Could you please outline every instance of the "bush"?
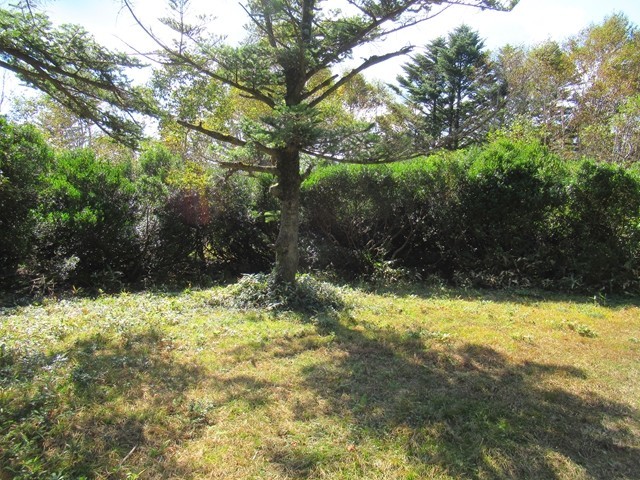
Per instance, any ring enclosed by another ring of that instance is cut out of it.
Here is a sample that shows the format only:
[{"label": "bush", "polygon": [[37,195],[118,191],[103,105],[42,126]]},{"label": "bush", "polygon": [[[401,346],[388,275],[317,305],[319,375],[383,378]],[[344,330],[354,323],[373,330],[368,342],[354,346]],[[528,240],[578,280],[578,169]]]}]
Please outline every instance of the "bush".
[{"label": "bush", "polygon": [[573,282],[585,285],[595,285],[608,290],[640,290],[640,177],[620,167],[584,161],[568,187],[567,202],[568,213],[564,219],[562,226],[565,232],[562,248],[566,253],[566,263],[563,267],[572,274]]},{"label": "bush", "polygon": [[332,268],[345,274],[349,272],[368,272],[391,248],[389,244],[391,240],[390,231],[396,228],[395,220],[401,217],[393,212],[396,205],[392,198],[395,189],[394,180],[389,173],[388,167],[375,169],[357,166],[332,167],[321,170],[314,175],[304,184],[302,201],[304,210],[304,217],[303,233],[309,245],[307,260],[311,268],[321,269]]},{"label": "bush", "polygon": [[[302,186],[303,221],[301,232],[304,265],[309,269],[331,269],[345,276],[362,275],[383,281],[434,276],[487,286],[530,285],[596,290],[640,292],[640,171],[584,162],[562,162],[535,142],[500,137],[484,147],[385,166],[328,166],[317,170]],[[17,286],[17,273],[57,284],[114,288],[144,278],[159,283],[207,280],[269,270],[272,262],[272,248],[277,232],[278,205],[269,192],[273,177],[227,177],[217,170],[193,163],[185,163],[160,146],[151,145],[142,154],[136,168],[125,158],[114,165],[85,150],[52,154],[33,128],[12,126],[0,119],[0,280],[7,288]]]},{"label": "bush", "polygon": [[15,282],[16,267],[28,261],[33,249],[35,221],[31,211],[39,204],[39,192],[42,187],[42,181],[53,161],[53,155],[41,136],[33,127],[9,125],[4,118],[0,117],[0,286]]},{"label": "bush", "polygon": [[181,164],[168,156],[166,151],[156,148],[141,156],[142,173],[137,182],[140,194],[141,220],[139,230],[143,238],[143,254],[146,275],[154,281],[200,280],[209,277],[220,277],[241,273],[262,271],[268,269],[271,259],[269,228],[261,217],[255,213],[255,206],[260,203],[263,189],[260,181],[244,177],[226,179],[214,170],[192,162]]},{"label": "bush", "polygon": [[409,269],[423,276],[437,275],[452,280],[488,286],[532,285],[619,291],[640,291],[640,176],[622,168],[595,164],[591,162],[573,163],[563,162],[537,143],[499,138],[487,146],[383,167],[327,167],[316,172],[303,186],[305,217],[303,232],[310,266],[375,276],[379,267]]},{"label": "bush", "polygon": [[459,253],[456,268],[459,272],[474,272],[494,281],[506,272],[512,273],[504,278],[508,282],[519,282],[543,278],[553,273],[553,247],[550,243],[554,236],[552,221],[565,200],[563,196],[565,177],[564,169],[560,161],[537,144],[498,140],[482,149],[472,149],[467,153],[469,161],[467,174],[460,184],[460,203],[454,216],[460,219],[464,225],[465,251]]},{"label": "bush", "polygon": [[38,245],[33,271],[43,273],[57,282],[79,286],[118,286],[121,281],[133,280],[138,270],[138,261],[140,254],[136,229],[135,189],[128,176],[131,166],[123,163],[115,165],[97,159],[94,153],[87,149],[60,153],[57,157],[51,173],[46,179],[41,195],[41,204],[35,211],[38,222],[36,232]]}]

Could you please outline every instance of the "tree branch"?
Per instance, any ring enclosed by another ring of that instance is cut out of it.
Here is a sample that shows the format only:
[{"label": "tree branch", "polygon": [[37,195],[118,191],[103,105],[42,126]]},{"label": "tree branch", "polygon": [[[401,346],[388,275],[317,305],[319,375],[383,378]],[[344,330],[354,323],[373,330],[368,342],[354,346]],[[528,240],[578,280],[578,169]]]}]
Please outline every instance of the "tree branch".
[{"label": "tree branch", "polygon": [[264,32],[267,36],[269,43],[272,48],[275,48],[279,46],[286,48],[286,46],[279,42],[274,33],[272,21],[271,16],[271,12],[269,12],[269,8],[268,1],[262,0],[262,7],[264,11],[264,25],[260,23],[258,19],[249,11],[245,5],[241,4],[240,5],[245,12],[257,27]]},{"label": "tree branch", "polygon": [[329,96],[359,73],[372,66],[383,62],[391,58],[409,53],[413,47],[411,46],[407,46],[395,52],[393,52],[380,56],[375,55],[369,58],[359,66],[342,77],[341,79],[326,90],[318,97],[309,103],[309,107],[315,107]]},{"label": "tree branch", "polygon": [[424,155],[424,153],[418,153],[416,152],[408,154],[404,156],[383,158],[383,157],[363,159],[364,160],[355,160],[338,157],[332,155],[314,151],[307,149],[303,149],[301,152],[314,157],[337,163],[350,164],[367,165],[386,164],[410,160]]},{"label": "tree branch", "polygon": [[249,95],[254,99],[262,102],[274,109],[276,103],[272,98],[256,89],[249,87],[210,70],[189,56],[181,52],[175,51],[159,39],[151,30],[144,26],[142,22],[136,15],[131,5],[129,0],[124,0],[124,4],[140,28],[175,62],[180,61],[192,67],[197,71],[214,79],[222,83],[233,87]]},{"label": "tree branch", "polygon": [[[110,117],[99,109],[94,112],[80,97],[80,95],[88,95],[84,92],[72,92],[64,83],[57,79],[48,75],[36,66],[33,67],[35,71],[30,70],[13,65],[0,60],[0,66],[17,74],[32,85],[48,95],[60,104],[67,108],[75,114],[92,122],[103,132],[107,135],[131,147],[135,146],[135,141],[127,137],[127,133],[109,125]],[[99,97],[89,96],[97,101],[101,100]]]},{"label": "tree branch", "polygon": [[323,89],[331,85],[333,81],[337,78],[338,78],[338,75],[332,75],[332,76],[322,82],[318,85],[307,92],[302,96],[303,101],[307,98],[311,97]]},{"label": "tree branch", "polygon": [[252,173],[266,173],[276,175],[277,171],[276,167],[270,166],[253,165],[242,162],[228,162],[216,161],[215,164],[221,167],[229,170],[233,172],[236,171],[242,171]]},{"label": "tree branch", "polygon": [[276,151],[266,146],[254,141],[249,142],[238,138],[237,137],[219,132],[203,127],[202,122],[195,124],[182,120],[176,120],[179,125],[194,131],[198,132],[216,140],[225,143],[235,146],[240,147],[248,146],[250,144],[256,147],[260,151],[271,156],[276,154]]}]

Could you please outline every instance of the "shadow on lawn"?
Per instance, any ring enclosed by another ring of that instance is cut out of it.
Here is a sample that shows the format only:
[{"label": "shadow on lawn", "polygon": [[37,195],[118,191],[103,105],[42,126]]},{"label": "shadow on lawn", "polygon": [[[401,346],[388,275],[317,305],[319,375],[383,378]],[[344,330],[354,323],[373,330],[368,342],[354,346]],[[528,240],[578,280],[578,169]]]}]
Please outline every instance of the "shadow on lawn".
[{"label": "shadow on lawn", "polygon": [[[176,362],[168,349],[168,345],[154,330],[143,333],[126,335],[116,341],[97,335],[78,341],[72,347],[49,356],[5,358],[0,381],[8,395],[0,398],[0,478],[128,478],[129,466],[135,465],[134,471],[141,471],[151,463],[163,462],[170,472],[172,459],[163,455],[169,444],[191,436],[198,423],[189,419],[182,401],[183,394],[203,377],[197,367]],[[146,458],[141,458],[140,451],[145,451]]]},{"label": "shadow on lawn", "polygon": [[[584,371],[570,366],[535,363],[514,364],[497,351],[484,346],[469,344],[460,347],[438,346],[427,348],[418,340],[385,330],[369,335],[341,325],[335,325],[336,347],[344,352],[337,364],[317,364],[305,370],[305,385],[330,406],[327,414],[349,419],[352,426],[354,447],[368,439],[379,445],[391,439],[403,442],[404,461],[421,479],[434,469],[457,478],[551,479],[558,478],[640,478],[639,412],[625,405],[608,401],[595,393],[583,398],[558,386],[563,378],[588,380]],[[287,478],[305,478],[316,468],[314,451],[301,451],[294,455],[276,451],[272,458]],[[369,478],[365,467],[362,472],[363,478]]]},{"label": "shadow on lawn", "polygon": [[[402,451],[402,464],[418,478],[427,478],[434,470],[461,479],[640,478],[640,413],[629,406],[609,401],[596,393],[580,396],[561,386],[563,382],[589,381],[586,372],[575,367],[532,362],[514,363],[493,348],[471,344],[456,346],[388,329],[364,330],[331,319],[315,332],[228,352],[231,365],[252,359],[254,354],[291,363],[297,356],[318,348],[317,362],[304,364],[302,380],[291,387],[310,393],[324,405],[320,414],[348,424],[354,456],[361,464],[360,478],[387,478],[366,455],[359,459],[359,444],[378,449],[374,461],[384,460],[385,447]],[[20,474],[25,478],[54,478],[57,471],[69,478],[127,478],[128,473],[146,472],[141,478],[194,478],[193,465],[179,463],[175,454],[184,442],[201,437],[217,407],[242,401],[252,411],[279,402],[279,384],[248,373],[233,376],[208,374],[196,366],[176,360],[171,343],[152,330],[141,333],[123,333],[120,337],[92,336],[50,356],[29,358],[25,367],[19,355],[0,357],[0,466],[0,480]],[[318,448],[302,445],[295,449],[277,443],[262,450],[283,478],[300,479],[331,472],[333,460],[344,462],[344,450],[329,459],[324,451],[331,439]],[[210,404],[188,402],[189,391],[205,384],[220,395]],[[290,408],[297,420],[306,423],[307,408],[281,402],[282,408]]]},{"label": "shadow on lawn", "polygon": [[429,300],[441,298],[448,299],[456,299],[474,301],[489,301],[499,303],[513,303],[525,305],[542,304],[549,302],[566,302],[584,305],[604,306],[613,309],[629,307],[640,307],[640,296],[619,294],[605,295],[599,293],[591,294],[575,292],[549,291],[531,288],[478,289],[470,288],[438,287],[418,282],[398,286],[394,285],[379,286],[373,285],[359,285],[363,290],[371,293],[382,294],[388,294],[399,297],[415,296]]}]

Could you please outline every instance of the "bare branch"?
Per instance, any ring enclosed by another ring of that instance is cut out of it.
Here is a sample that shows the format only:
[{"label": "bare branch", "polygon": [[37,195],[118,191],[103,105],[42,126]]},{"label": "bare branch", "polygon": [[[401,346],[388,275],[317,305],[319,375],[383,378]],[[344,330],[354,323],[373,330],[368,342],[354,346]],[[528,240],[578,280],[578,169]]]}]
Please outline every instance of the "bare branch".
[{"label": "bare branch", "polygon": [[270,155],[275,155],[277,151],[257,142],[249,142],[230,135],[215,131],[204,127],[202,122],[195,124],[182,120],[177,120],[177,123],[182,126],[191,130],[198,132],[216,140],[225,143],[239,147],[242,147],[250,145],[254,146],[263,153]]},{"label": "bare branch", "polygon": [[407,46],[395,52],[393,52],[380,56],[375,55],[369,58],[359,66],[342,77],[341,79],[326,90],[318,97],[309,103],[309,106],[313,107],[324,101],[329,96],[359,73],[374,65],[381,63],[391,58],[409,53],[413,47],[411,46]]},{"label": "bare branch", "polygon": [[276,167],[270,166],[255,165],[249,164],[242,162],[228,162],[216,161],[215,164],[219,166],[232,172],[237,171],[242,171],[252,173],[266,173],[276,175],[277,171]]}]

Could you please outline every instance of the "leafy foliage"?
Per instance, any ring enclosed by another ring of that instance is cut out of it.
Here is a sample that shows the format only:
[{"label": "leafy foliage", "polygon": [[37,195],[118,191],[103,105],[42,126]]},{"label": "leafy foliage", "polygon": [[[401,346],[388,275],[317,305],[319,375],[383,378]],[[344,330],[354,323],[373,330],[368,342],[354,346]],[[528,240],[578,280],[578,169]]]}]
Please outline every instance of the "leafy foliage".
[{"label": "leafy foliage", "polygon": [[[148,204],[143,220],[146,239],[145,258],[148,263],[145,270],[150,278],[157,278],[179,280],[184,277],[207,275],[220,276],[267,269],[270,261],[269,248],[271,229],[254,212],[253,208],[259,201],[259,197],[265,194],[256,183],[243,178],[226,181],[215,171],[194,163],[187,163],[164,172],[154,179],[142,177],[138,183],[145,186],[147,195],[153,195],[154,201]],[[155,170],[165,152],[158,150],[153,164]],[[144,158],[146,169],[151,167],[151,155],[147,154]]]},{"label": "leafy foliage", "polygon": [[507,85],[504,113],[504,121],[508,125],[517,127],[523,123],[534,126],[540,139],[547,145],[558,151],[566,152],[570,146],[573,133],[570,120],[575,108],[575,94],[578,81],[576,68],[570,57],[569,53],[556,42],[548,41],[528,48],[508,46],[502,48],[498,53],[496,62],[502,79]]},{"label": "leafy foliage", "polygon": [[41,196],[41,203],[35,211],[38,219],[38,225],[36,233],[38,237],[37,262],[55,280],[71,284],[89,284],[93,280],[99,283],[131,279],[136,271],[136,263],[139,253],[137,248],[135,206],[135,190],[130,178],[130,165],[124,164],[113,165],[99,159],[89,150],[78,150],[59,154],[51,174],[47,177]]},{"label": "leafy foliage", "polygon": [[569,212],[567,225],[566,250],[572,271],[576,272],[577,280],[584,284],[599,283],[611,290],[636,289],[640,275],[640,177],[618,167],[585,162],[580,168],[570,187],[569,198]]},{"label": "leafy foliage", "polygon": [[35,223],[32,211],[38,206],[45,176],[53,164],[53,154],[34,127],[10,125],[4,118],[0,117],[0,284],[13,281],[12,277],[18,265],[25,262],[33,248]]},{"label": "leafy foliage", "polygon": [[619,13],[604,19],[601,23],[592,25],[569,39],[564,45],[548,41],[532,47],[520,47],[506,46],[499,51],[497,58],[500,76],[508,84],[504,119],[507,126],[529,123],[536,129],[540,139],[564,157],[578,158],[585,156],[608,162],[624,165],[636,162],[638,158],[638,121],[637,94],[640,83],[639,29],[624,14]]},{"label": "leafy foliage", "polygon": [[638,291],[638,222],[640,218],[640,177],[619,167],[597,166],[591,162],[565,163],[538,144],[498,138],[485,147],[386,167],[329,167],[314,174],[304,185],[305,223],[304,228],[309,264],[315,268],[332,268],[344,274],[356,273],[375,276],[380,268],[410,268],[422,276],[438,275],[453,281],[491,286],[529,285]]}]

